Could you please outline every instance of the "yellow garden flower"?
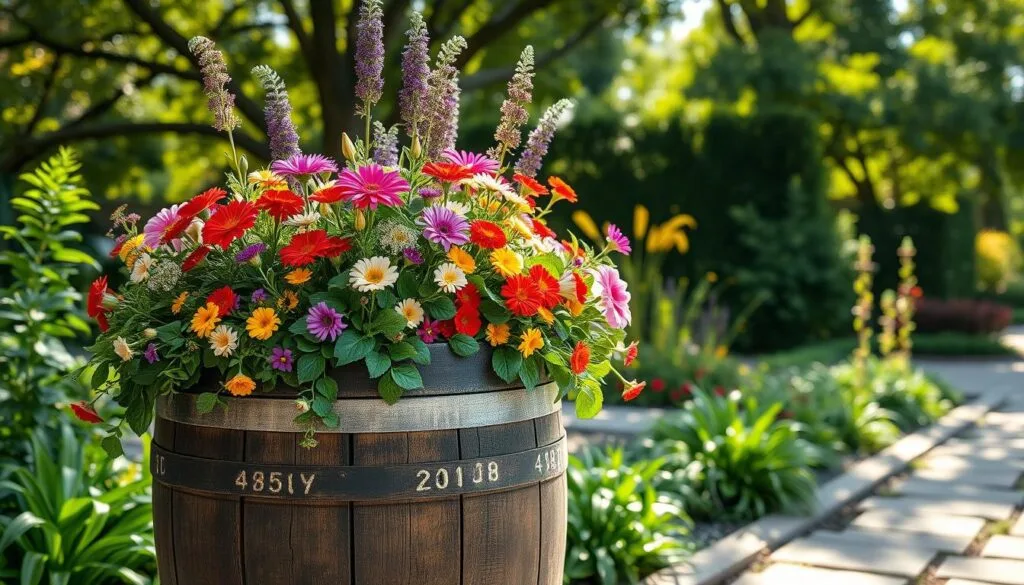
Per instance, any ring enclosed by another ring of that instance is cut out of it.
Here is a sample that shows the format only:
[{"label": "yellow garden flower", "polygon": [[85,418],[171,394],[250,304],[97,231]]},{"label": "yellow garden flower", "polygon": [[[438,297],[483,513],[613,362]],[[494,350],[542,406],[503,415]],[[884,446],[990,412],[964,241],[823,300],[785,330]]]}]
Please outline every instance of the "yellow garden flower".
[{"label": "yellow garden flower", "polygon": [[246,375],[239,373],[224,383],[225,388],[234,396],[246,396],[251,394],[255,388],[255,382]]},{"label": "yellow garden flower", "polygon": [[545,323],[549,325],[554,322],[554,316],[552,312],[548,309],[544,307],[538,307],[537,313]]},{"label": "yellow garden flower", "polygon": [[303,268],[297,268],[286,274],[285,279],[289,284],[296,285],[300,285],[309,281],[312,274],[311,270]]},{"label": "yellow garden flower", "polygon": [[493,251],[490,256],[490,260],[495,270],[502,276],[506,278],[520,273],[523,268],[523,260],[519,254],[505,248],[501,248]]},{"label": "yellow garden flower", "polygon": [[530,226],[523,221],[520,217],[514,215],[509,217],[506,221],[509,227],[520,234],[523,238],[530,239],[534,236]]},{"label": "yellow garden flower", "polygon": [[142,252],[146,249],[142,244],[144,240],[144,234],[139,234],[124,241],[118,254],[119,258],[125,263],[129,270],[133,269],[136,260]]},{"label": "yellow garden flower", "polygon": [[462,249],[458,247],[452,247],[449,251],[448,256],[451,261],[466,274],[472,274],[476,268],[476,263],[473,257]]},{"label": "yellow garden flower", "polygon": [[287,188],[287,184],[283,178],[277,175],[268,169],[256,171],[249,174],[247,178],[249,183],[254,184],[259,188],[264,190],[273,189],[283,189]]},{"label": "yellow garden flower", "polygon": [[535,328],[528,328],[523,334],[521,338],[521,342],[517,348],[524,357],[529,357],[537,350],[541,349],[544,345],[544,341],[540,331]]},{"label": "yellow garden flower", "polygon": [[487,325],[485,337],[492,347],[496,347],[504,344],[508,342],[510,335],[510,330],[508,324],[492,324]]},{"label": "yellow garden flower", "polygon": [[172,313],[176,315],[180,312],[189,295],[189,291],[182,291],[175,299],[172,303],[171,308]]},{"label": "yellow garden flower", "polygon": [[583,303],[580,303],[574,299],[565,299],[563,303],[573,317],[578,317],[582,312],[585,307]]},{"label": "yellow garden flower", "polygon": [[592,240],[597,241],[601,241],[601,236],[597,226],[594,220],[586,211],[581,210],[577,210],[572,213],[571,217],[575,224],[579,227],[583,234]]},{"label": "yellow garden flower", "polygon": [[204,307],[200,307],[193,316],[191,322],[191,329],[198,337],[203,338],[207,337],[214,329],[220,321],[219,314],[219,307],[213,303],[207,303]]},{"label": "yellow garden flower", "polygon": [[261,340],[265,340],[272,336],[279,328],[281,322],[274,309],[267,307],[262,307],[254,310],[246,322],[246,329],[251,338]]}]

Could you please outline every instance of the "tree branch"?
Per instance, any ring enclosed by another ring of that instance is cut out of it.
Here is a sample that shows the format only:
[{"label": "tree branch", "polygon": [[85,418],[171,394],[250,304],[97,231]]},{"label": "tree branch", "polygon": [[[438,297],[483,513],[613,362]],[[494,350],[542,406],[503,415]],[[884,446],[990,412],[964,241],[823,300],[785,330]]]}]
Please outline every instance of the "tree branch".
[{"label": "tree branch", "polygon": [[155,79],[155,75],[151,74],[149,76],[141,78],[129,84],[123,84],[114,91],[111,96],[104,100],[93,104],[80,116],[76,119],[64,125],[64,129],[77,127],[89,121],[100,117],[112,109],[116,104],[126,93],[126,89],[130,84],[136,88],[141,88],[147,86]]},{"label": "tree branch", "polygon": [[0,39],[0,50],[5,49],[14,48],[22,45],[31,43],[32,41],[31,36],[24,36],[20,37],[15,37]]},{"label": "tree branch", "polygon": [[40,120],[49,98],[57,77],[57,73],[61,64],[61,56],[58,55],[52,64],[43,83],[43,87],[38,100],[34,109],[32,117],[24,127],[21,132],[21,136],[30,136],[33,131]]},{"label": "tree branch", "polygon": [[303,23],[300,15],[296,9],[292,0],[280,0],[281,5],[287,19],[289,27],[296,36],[300,51],[307,63],[311,65],[315,62],[316,58],[310,39],[309,35]]},{"label": "tree branch", "polygon": [[235,1],[229,8],[225,10],[221,17],[211,30],[211,34],[216,38],[220,37],[222,32],[232,18],[242,7],[244,3]]},{"label": "tree branch", "polygon": [[552,4],[555,0],[522,0],[515,4],[509,4],[505,11],[488,21],[467,39],[467,48],[459,56],[455,64],[457,68],[461,69],[480,51],[488,45],[505,35],[517,25],[535,12]]},{"label": "tree branch", "polygon": [[745,46],[746,42],[737,27],[731,11],[731,5],[725,0],[717,0],[717,3],[723,24],[728,34],[739,44]]}]

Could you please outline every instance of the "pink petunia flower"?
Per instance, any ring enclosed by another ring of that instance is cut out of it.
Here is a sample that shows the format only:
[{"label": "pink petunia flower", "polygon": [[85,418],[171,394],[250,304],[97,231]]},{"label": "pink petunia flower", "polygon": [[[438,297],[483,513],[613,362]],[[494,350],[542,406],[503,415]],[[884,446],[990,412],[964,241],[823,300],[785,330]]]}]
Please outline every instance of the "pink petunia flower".
[{"label": "pink petunia flower", "polygon": [[627,289],[627,283],[621,279],[617,270],[610,266],[602,266],[592,271],[594,278],[592,289],[595,296],[600,297],[605,317],[610,326],[618,329],[625,328],[631,321],[631,315],[629,304],[631,296]]},{"label": "pink petunia flower", "polygon": [[333,173],[339,171],[336,163],[331,159],[319,154],[297,154],[285,160],[274,161],[271,166],[271,170],[279,175],[286,176],[305,176],[324,173]]},{"label": "pink petunia flower", "polygon": [[353,206],[360,209],[368,208],[374,210],[380,205],[396,207],[403,204],[400,194],[408,192],[410,185],[401,175],[398,171],[387,171],[375,163],[371,163],[354,170],[346,169],[340,174],[336,183],[338,187],[345,191],[343,198],[352,202]]},{"label": "pink petunia flower", "polygon": [[151,249],[156,249],[160,244],[167,229],[173,225],[179,217],[178,210],[180,206],[176,204],[161,210],[146,223],[143,229],[144,238],[143,242],[145,246]]},{"label": "pink petunia flower", "polygon": [[500,163],[493,159],[483,155],[466,151],[462,151],[450,148],[443,151],[442,154],[447,161],[460,165],[468,169],[470,173],[474,175],[480,173],[496,173],[500,167]]}]

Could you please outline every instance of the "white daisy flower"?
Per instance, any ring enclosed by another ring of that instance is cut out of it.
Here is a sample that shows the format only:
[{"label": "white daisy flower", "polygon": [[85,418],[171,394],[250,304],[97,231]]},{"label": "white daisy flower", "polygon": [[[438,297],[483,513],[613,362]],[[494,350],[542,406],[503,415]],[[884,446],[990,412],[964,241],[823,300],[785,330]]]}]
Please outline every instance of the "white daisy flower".
[{"label": "white daisy flower", "polygon": [[491,175],[486,173],[478,173],[472,177],[463,181],[464,184],[474,189],[483,190],[499,193],[507,199],[509,195],[516,195],[508,184],[503,182]]},{"label": "white daisy flower", "polygon": [[283,222],[283,225],[304,228],[312,226],[316,224],[320,220],[321,216],[319,213],[314,211],[314,212],[293,215]]},{"label": "white daisy flower", "polygon": [[361,292],[378,291],[392,285],[397,281],[399,274],[397,268],[391,265],[390,260],[386,257],[376,256],[369,258],[364,258],[356,262],[350,273],[350,282],[355,289]]},{"label": "white daisy flower", "polygon": [[459,215],[464,217],[468,215],[470,208],[469,204],[452,200],[449,200],[443,204],[443,206],[453,211]]},{"label": "white daisy flower", "polygon": [[465,273],[455,264],[451,262],[447,262],[440,265],[434,272],[434,277],[435,281],[444,292],[453,293],[466,286],[467,282]]},{"label": "white daisy flower", "polygon": [[211,333],[209,337],[210,341],[210,346],[216,356],[225,357],[232,355],[238,344],[238,335],[233,329],[226,325],[222,324],[215,328]]},{"label": "white daisy flower", "polygon": [[421,304],[416,299],[405,299],[396,305],[395,310],[407,320],[407,327],[413,328],[419,325],[424,320],[424,311]]},{"label": "white daisy flower", "polygon": [[149,276],[151,267],[153,263],[152,257],[146,253],[142,253],[136,260],[131,272],[130,279],[132,283],[139,283],[145,281]]}]

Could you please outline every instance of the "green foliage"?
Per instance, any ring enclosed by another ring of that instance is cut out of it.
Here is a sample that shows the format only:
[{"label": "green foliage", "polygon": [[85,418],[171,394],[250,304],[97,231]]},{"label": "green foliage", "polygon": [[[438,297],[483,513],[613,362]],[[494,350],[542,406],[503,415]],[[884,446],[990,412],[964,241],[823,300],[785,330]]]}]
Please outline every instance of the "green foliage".
[{"label": "green foliage", "polygon": [[679,413],[666,416],[656,424],[652,436],[655,441],[677,441],[685,445],[690,458],[685,467],[687,501],[684,506],[693,518],[708,519],[718,518],[753,519],[774,512],[807,512],[815,506],[815,479],[809,468],[818,461],[815,447],[799,436],[798,428],[792,423],[778,418],[783,407],[782,403],[766,404],[761,408],[753,397],[742,403],[737,392],[722,398],[696,389],[693,400]]},{"label": "green foliage", "polygon": [[605,585],[635,584],[644,576],[683,559],[687,551],[683,538],[687,531],[687,519],[677,503],[655,489],[654,483],[663,462],[659,459],[629,462],[621,448],[602,449],[585,448],[578,456],[570,456],[567,474],[569,501],[565,580],[584,580]]},{"label": "green foliage", "polygon": [[32,464],[28,467],[9,466],[4,472],[11,478],[0,487],[0,501],[15,504],[12,516],[0,516],[0,578],[21,576],[19,583],[26,585],[52,584],[103,585],[118,583],[129,585],[149,585],[156,572],[149,489],[151,480],[146,473],[148,461],[141,468],[133,465],[126,470],[117,469],[114,462],[90,456],[71,430],[64,426],[55,445],[50,445],[42,433],[32,439]]},{"label": "green foliage", "polygon": [[857,376],[852,366],[845,364],[837,366],[833,369],[833,375],[842,390],[870,396],[883,408],[892,413],[893,422],[904,432],[910,431],[933,422],[950,410],[954,404],[944,394],[943,390],[933,382],[921,370],[911,370],[897,360],[870,359],[867,363],[866,387],[860,387]]},{"label": "green foliage", "polygon": [[1024,257],[1019,242],[1007,232],[992,230],[982,230],[977,235],[975,243],[978,283],[979,290],[999,292],[1005,291],[1009,283],[1019,279],[1021,271],[1024,266]]},{"label": "green foliage", "polygon": [[33,172],[20,177],[29,187],[10,203],[19,213],[15,225],[0,225],[0,233],[12,246],[0,252],[0,264],[9,268],[12,281],[8,287],[0,290],[0,381],[0,460],[20,455],[26,439],[37,426],[54,426],[53,407],[71,398],[83,398],[85,393],[78,381],[66,377],[80,362],[67,351],[63,340],[90,333],[90,327],[81,312],[81,296],[74,289],[71,282],[83,266],[98,267],[94,259],[74,246],[83,239],[76,229],[90,220],[85,213],[98,208],[82,185],[77,156],[72,150],[62,149]]}]

